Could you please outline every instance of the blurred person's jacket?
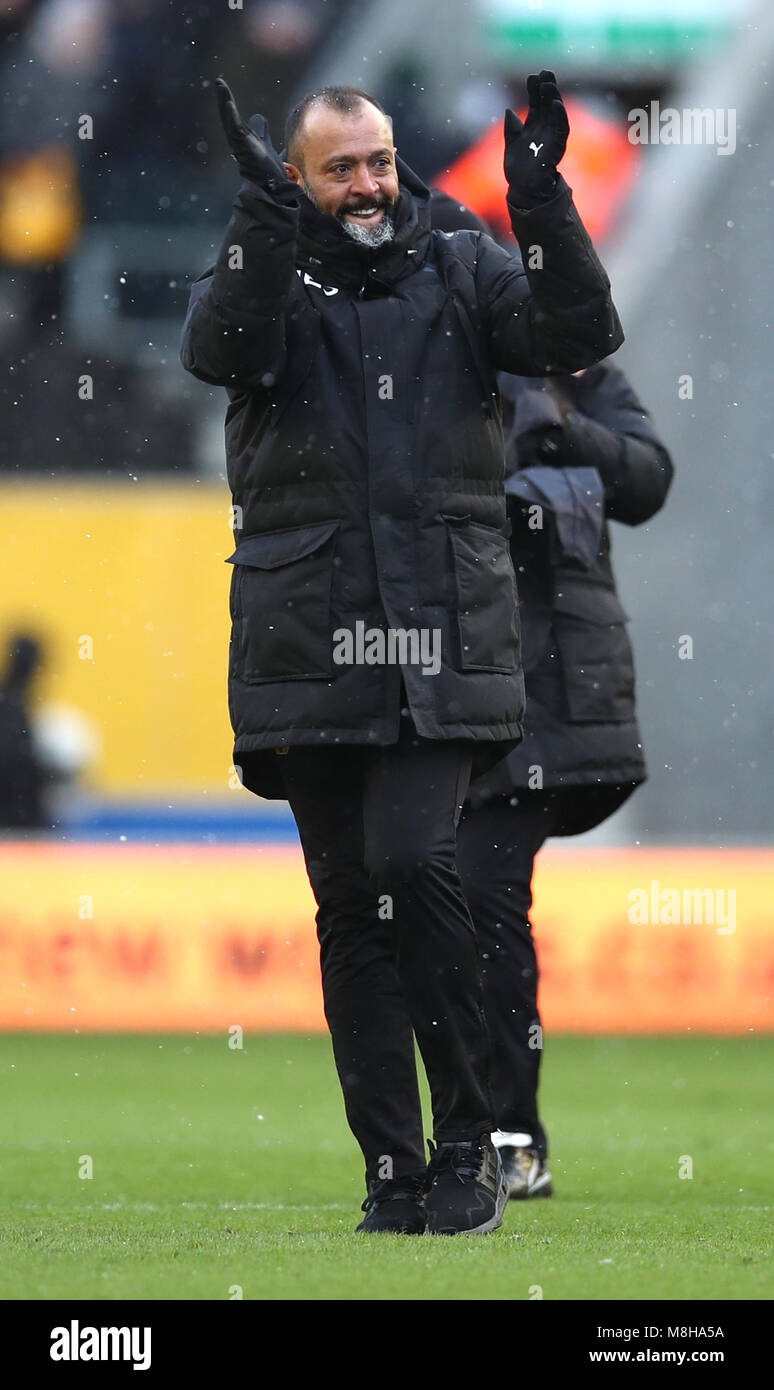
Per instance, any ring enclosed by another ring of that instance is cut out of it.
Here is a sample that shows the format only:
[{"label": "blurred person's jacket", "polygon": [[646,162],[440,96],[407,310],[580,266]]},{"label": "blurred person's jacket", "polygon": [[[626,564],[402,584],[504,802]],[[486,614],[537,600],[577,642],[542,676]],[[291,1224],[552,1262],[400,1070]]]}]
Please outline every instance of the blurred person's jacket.
[{"label": "blurred person's jacket", "polygon": [[[553,792],[579,788],[584,792],[553,797],[555,834],[574,834],[593,827],[619,807],[647,774],[636,710],[633,654],[611,564],[610,519],[632,526],[646,522],[663,506],[673,475],[673,463],[649,416],[623,372],[608,359],[578,374],[539,380],[502,373],[497,377],[502,403],[511,554],[517,577],[526,701],[523,742],[469,788],[468,803],[475,808],[492,797],[543,790]],[[486,231],[487,224],[457,199],[433,188],[431,203],[434,226],[451,231],[469,227]]]},{"label": "blurred person's jacket", "polygon": [[504,414],[508,507],[512,525],[511,546],[519,593],[527,708],[523,743],[469,790],[473,807],[490,797],[542,786],[545,790],[585,787],[594,795],[566,797],[564,817],[553,834],[572,834],[589,828],[611,814],[647,776],[635,705],[634,665],[625,612],[619,600],[611,562],[610,519],[632,526],[646,522],[663,506],[673,475],[673,463],[649,416],[623,372],[608,361],[576,374],[539,382],[502,373],[499,380]]}]

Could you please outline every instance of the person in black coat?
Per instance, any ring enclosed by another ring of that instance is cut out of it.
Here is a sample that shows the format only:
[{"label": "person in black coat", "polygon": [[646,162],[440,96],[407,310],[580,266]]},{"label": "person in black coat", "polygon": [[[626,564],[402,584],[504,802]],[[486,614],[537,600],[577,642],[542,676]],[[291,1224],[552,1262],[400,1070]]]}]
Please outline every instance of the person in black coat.
[{"label": "person in black coat", "polygon": [[[645,778],[646,768],[636,715],[633,655],[612,569],[609,519],[633,526],[647,522],[664,504],[674,472],[671,457],[624,373],[609,360],[573,374],[540,381],[501,374],[511,552],[517,574],[527,704],[523,741],[505,760],[471,784],[458,831],[457,862],[482,952],[485,1008],[493,1044],[493,1092],[499,1127],[493,1138],[502,1156],[510,1196],[517,1199],[552,1195],[547,1136],[538,1115],[537,1096],[543,1033],[537,1001],[539,973],[529,917],[534,859],[547,838],[591,830],[618,809]],[[449,231],[487,226],[476,214],[438,189],[431,190],[433,226]]]},{"label": "person in black coat", "polygon": [[501,1153],[512,1198],[551,1195],[547,1137],[538,1115],[537,1094],[543,1035],[537,1000],[539,974],[529,918],[534,859],[547,837],[573,835],[591,829],[617,810],[647,775],[636,714],[633,656],[611,564],[610,519],[632,526],[647,522],[664,504],[673,473],[672,462],[649,417],[622,371],[606,361],[583,372],[541,383],[511,376],[500,383],[508,417],[507,456],[511,549],[517,571],[527,703],[524,740],[505,760],[471,785],[458,832],[458,866],[483,955],[485,1008],[493,1044],[493,1088],[499,1127],[494,1139]]},{"label": "person in black coat", "polygon": [[[556,167],[567,139],[567,119],[552,73],[529,79],[530,113],[525,125],[506,112],[505,166],[513,228],[524,245],[542,247],[541,268],[528,269],[482,233],[432,231],[428,190],[396,155],[390,121],[374,97],[353,88],[327,88],[305,97],[288,119],[284,162],[272,151],[262,118],[243,123],[224,82],[218,88],[223,120],[243,181],[217,262],[193,287],[180,356],[187,371],[228,389],[227,460],[236,516],[229,685],[235,761],[249,790],[291,802],[316,900],[325,1005],[348,1118],[366,1159],[366,1230],[488,1231],[500,1223],[504,1194],[500,1162],[489,1137],[494,1121],[476,939],[454,861],[456,825],[470,778],[501,759],[521,738],[523,702],[515,579],[507,541],[498,370],[540,375],[578,370],[616,349],[623,337],[605,275]],[[412,1035],[418,1040],[430,1083],[437,1148],[427,1175]]]}]

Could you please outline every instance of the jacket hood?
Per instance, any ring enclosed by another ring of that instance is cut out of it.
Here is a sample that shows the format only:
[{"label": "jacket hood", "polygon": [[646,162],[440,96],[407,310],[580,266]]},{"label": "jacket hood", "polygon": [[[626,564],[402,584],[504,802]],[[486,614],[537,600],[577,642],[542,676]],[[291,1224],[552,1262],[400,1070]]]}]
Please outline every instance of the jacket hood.
[{"label": "jacket hood", "polygon": [[342,286],[361,286],[367,276],[385,285],[391,285],[414,272],[427,255],[431,231],[430,190],[400,156],[395,156],[400,192],[394,212],[394,237],[376,249],[354,241],[335,217],[320,212],[307,196],[301,199],[297,251],[298,263]]}]

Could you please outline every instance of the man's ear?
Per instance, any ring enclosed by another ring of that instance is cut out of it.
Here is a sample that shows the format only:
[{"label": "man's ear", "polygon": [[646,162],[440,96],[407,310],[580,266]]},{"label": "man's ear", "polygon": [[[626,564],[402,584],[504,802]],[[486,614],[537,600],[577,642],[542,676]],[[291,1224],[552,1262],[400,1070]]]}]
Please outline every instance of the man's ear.
[{"label": "man's ear", "polygon": [[285,161],[284,166],[287,175],[290,180],[299,185],[303,185],[303,177],[299,169],[291,163]]}]

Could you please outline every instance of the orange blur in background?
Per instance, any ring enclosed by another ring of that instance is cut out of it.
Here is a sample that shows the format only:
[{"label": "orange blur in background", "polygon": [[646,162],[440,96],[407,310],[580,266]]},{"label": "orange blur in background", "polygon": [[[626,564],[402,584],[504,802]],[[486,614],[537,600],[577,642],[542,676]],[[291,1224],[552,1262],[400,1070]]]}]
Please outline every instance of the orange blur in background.
[{"label": "orange blur in background", "polygon": [[[570,124],[570,135],[560,171],[573,192],[573,200],[593,242],[600,243],[610,230],[638,172],[641,156],[640,146],[631,143],[619,120],[599,116],[579,99],[567,98],[565,102]],[[505,200],[507,188],[503,170],[503,125],[498,119],[450,167],[430,182],[475,212],[486,221],[498,236],[514,241]],[[518,112],[521,120],[526,120],[526,108]]]}]

